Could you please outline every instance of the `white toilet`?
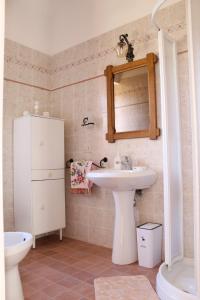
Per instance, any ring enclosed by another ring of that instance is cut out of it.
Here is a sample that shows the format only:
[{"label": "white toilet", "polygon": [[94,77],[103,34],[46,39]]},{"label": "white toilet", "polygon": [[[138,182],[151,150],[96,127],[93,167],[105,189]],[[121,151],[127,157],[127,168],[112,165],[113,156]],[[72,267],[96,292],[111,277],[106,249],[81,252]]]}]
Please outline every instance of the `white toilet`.
[{"label": "white toilet", "polygon": [[19,273],[18,266],[19,262],[22,261],[29,251],[32,245],[33,240],[31,234],[23,232],[5,232],[4,235],[5,254],[6,284],[6,300],[22,300],[24,299],[21,281]]}]

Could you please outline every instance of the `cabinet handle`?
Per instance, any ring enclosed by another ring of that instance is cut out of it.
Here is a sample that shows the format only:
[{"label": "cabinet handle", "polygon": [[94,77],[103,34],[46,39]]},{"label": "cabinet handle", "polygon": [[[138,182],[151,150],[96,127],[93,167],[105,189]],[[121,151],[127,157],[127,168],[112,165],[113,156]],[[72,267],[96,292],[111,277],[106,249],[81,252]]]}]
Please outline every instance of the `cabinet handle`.
[{"label": "cabinet handle", "polygon": [[45,208],[45,206],[43,205],[41,205],[41,210],[44,210]]},{"label": "cabinet handle", "polygon": [[50,178],[52,177],[52,173],[50,171],[48,174],[49,179]]},{"label": "cabinet handle", "polygon": [[40,144],[40,146],[43,146],[44,145],[44,141],[41,141]]}]

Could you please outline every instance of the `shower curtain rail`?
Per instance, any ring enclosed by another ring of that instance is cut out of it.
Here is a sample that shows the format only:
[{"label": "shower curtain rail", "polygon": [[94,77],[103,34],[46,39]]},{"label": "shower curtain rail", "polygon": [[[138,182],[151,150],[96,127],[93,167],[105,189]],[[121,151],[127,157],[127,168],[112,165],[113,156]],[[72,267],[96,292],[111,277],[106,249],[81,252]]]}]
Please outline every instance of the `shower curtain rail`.
[{"label": "shower curtain rail", "polygon": [[154,27],[158,30],[160,30],[160,28],[156,20],[156,15],[158,11],[164,3],[165,2],[168,0],[158,0],[158,1],[154,7],[152,13],[151,17],[151,21]]}]

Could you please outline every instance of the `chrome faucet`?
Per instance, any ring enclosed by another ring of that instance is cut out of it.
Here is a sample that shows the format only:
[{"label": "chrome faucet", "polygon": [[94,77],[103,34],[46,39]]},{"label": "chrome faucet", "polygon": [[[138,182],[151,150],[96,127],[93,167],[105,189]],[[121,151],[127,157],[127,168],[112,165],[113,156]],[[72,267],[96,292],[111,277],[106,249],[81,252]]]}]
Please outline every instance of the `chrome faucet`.
[{"label": "chrome faucet", "polygon": [[131,160],[128,156],[124,155],[126,156],[121,156],[121,169],[124,170],[131,170],[132,168],[132,162]]}]

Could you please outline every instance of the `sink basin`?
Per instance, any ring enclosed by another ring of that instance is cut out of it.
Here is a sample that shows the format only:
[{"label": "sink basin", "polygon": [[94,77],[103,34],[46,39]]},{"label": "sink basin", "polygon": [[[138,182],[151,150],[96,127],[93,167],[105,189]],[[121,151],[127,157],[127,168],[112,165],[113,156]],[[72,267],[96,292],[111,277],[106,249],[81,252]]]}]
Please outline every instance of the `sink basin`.
[{"label": "sink basin", "polygon": [[116,264],[123,265],[132,263],[137,261],[137,252],[136,231],[136,227],[134,213],[134,205],[133,207],[135,192],[136,189],[143,189],[148,188],[155,182],[156,178],[156,172],[146,167],[136,167],[131,170],[121,170],[109,169],[93,170],[87,174],[87,178],[97,185],[101,187],[106,188],[112,190],[114,198],[115,204],[115,219],[114,234],[113,243],[112,262]]},{"label": "sink basin", "polygon": [[130,191],[138,189],[142,189],[150,187],[155,181],[156,177],[156,173],[152,170],[146,167],[134,167],[133,170],[124,170],[106,169],[96,170],[92,171],[87,174],[87,178],[97,185],[105,188],[110,189],[113,191]]}]

